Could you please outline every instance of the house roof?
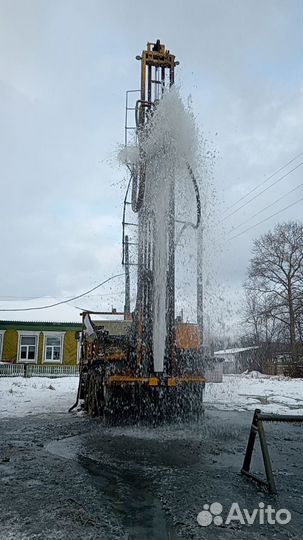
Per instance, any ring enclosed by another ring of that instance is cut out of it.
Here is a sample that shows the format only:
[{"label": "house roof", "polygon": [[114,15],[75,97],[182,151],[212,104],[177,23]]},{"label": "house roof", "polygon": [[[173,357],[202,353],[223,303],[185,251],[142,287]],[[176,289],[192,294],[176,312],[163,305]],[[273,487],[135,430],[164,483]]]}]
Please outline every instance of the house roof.
[{"label": "house roof", "polygon": [[215,356],[228,355],[236,354],[247,351],[257,349],[260,347],[258,346],[250,346],[252,347],[234,348],[227,349],[216,351],[214,353]]}]

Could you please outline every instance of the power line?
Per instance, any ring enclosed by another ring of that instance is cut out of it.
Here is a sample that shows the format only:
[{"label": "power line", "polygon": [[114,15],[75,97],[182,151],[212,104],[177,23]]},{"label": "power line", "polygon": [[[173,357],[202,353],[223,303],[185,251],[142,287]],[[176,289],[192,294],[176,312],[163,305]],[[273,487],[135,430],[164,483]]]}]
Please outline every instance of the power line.
[{"label": "power line", "polygon": [[[45,298],[49,297],[53,299],[68,299],[68,302],[70,297],[66,296],[55,296],[51,295],[33,296],[20,296],[6,295],[2,295],[4,296],[0,296],[0,300],[31,300]],[[90,295],[89,292],[86,296],[89,298],[101,298],[109,296],[117,295],[121,295],[125,292],[123,290],[119,292],[115,292],[99,294]]]},{"label": "power line", "polygon": [[233,232],[237,229],[241,227],[252,220],[254,218],[261,213],[271,207],[275,204],[283,199],[287,196],[300,188],[302,188],[303,186],[303,184],[300,184],[293,189],[289,191],[285,194],[274,201],[270,204],[263,208],[253,215],[247,220],[243,222],[235,227],[230,231],[228,232]]},{"label": "power line", "polygon": [[287,206],[283,208],[277,212],[259,222],[255,224],[236,235],[228,239],[229,240],[235,239],[248,231],[261,224],[265,222],[291,207],[297,204],[302,201],[303,201],[303,198],[300,199]]},{"label": "power line", "polygon": [[125,275],[121,273],[110,277],[106,279],[106,280],[87,291],[78,295],[68,299],[68,300],[61,301],[53,304],[43,306],[24,308],[23,308],[0,309],[1,312],[5,311],[6,312],[13,312],[26,311],[39,310],[51,308],[56,306],[70,302],[85,296],[108,282],[113,279],[119,277],[123,276]]},{"label": "power line", "polygon": [[245,198],[269,180],[279,172],[285,168],[303,154],[303,152],[301,152],[293,158],[284,165],[277,170],[264,180],[258,184],[251,190],[236,201],[229,207],[224,211],[227,212],[235,206]]},{"label": "power line", "polygon": [[222,219],[220,223],[227,219],[233,215],[245,206],[254,200],[266,191],[276,184],[281,181],[290,174],[301,166],[303,165],[303,162],[299,163],[299,164],[284,175],[280,177],[275,181],[265,188],[260,192],[250,199],[244,203],[238,208],[236,209],[231,213]]}]

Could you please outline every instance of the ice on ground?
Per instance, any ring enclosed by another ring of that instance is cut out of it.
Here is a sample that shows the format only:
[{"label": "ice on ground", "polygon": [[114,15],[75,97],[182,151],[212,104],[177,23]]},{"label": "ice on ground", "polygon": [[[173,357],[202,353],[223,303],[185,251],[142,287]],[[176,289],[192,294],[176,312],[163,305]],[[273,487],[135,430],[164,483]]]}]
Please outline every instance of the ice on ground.
[{"label": "ice on ground", "polygon": [[21,378],[23,377],[4,377],[0,379],[0,417],[20,417],[33,414],[55,413],[67,412],[68,408],[75,402],[79,380],[78,377],[51,378],[43,377]]}]

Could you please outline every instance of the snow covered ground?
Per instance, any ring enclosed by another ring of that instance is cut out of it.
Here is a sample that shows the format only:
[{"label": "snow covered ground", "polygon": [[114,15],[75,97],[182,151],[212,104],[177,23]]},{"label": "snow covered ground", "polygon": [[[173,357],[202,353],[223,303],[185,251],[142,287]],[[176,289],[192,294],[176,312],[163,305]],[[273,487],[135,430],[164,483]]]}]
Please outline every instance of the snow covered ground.
[{"label": "snow covered ground", "polygon": [[[224,383],[206,383],[205,402],[207,407],[216,408],[222,410],[253,410],[260,407],[263,412],[270,412],[294,414],[303,414],[303,379],[292,379],[262,375],[256,371],[246,374],[224,376]],[[71,405],[75,402],[78,384],[78,377],[57,378],[35,377],[27,379],[19,377],[9,377],[0,379],[0,417],[18,417],[33,414],[66,412]]]},{"label": "snow covered ground", "polygon": [[274,376],[264,375],[256,371],[239,375],[234,375],[224,376],[224,383],[206,383],[205,402],[208,406],[222,410],[253,410],[258,407],[264,412],[283,413],[303,415],[303,379],[292,379],[280,376]]},{"label": "snow covered ground", "polygon": [[30,378],[14,377],[4,377],[0,379],[0,417],[18,417],[33,414],[66,412],[70,406],[72,406],[76,399],[79,377],[67,377],[57,378],[35,377]]}]

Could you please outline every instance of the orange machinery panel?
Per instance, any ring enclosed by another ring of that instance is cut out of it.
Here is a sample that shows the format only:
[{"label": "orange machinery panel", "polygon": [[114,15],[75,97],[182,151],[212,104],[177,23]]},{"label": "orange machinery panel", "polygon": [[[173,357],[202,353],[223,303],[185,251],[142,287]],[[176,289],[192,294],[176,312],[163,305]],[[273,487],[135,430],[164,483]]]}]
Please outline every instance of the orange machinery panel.
[{"label": "orange machinery panel", "polygon": [[198,324],[184,323],[178,323],[176,326],[176,347],[179,349],[188,349],[199,350],[201,346],[201,342],[200,331]]}]

